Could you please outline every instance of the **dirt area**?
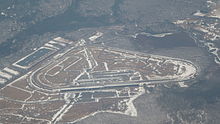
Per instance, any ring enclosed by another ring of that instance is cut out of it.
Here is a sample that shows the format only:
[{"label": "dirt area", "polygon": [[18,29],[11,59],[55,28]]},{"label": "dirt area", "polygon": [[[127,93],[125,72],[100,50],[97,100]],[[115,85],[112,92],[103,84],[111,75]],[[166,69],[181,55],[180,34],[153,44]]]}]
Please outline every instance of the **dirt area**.
[{"label": "dirt area", "polygon": [[22,104],[20,103],[18,103],[6,100],[0,100],[0,106],[1,104],[0,109],[0,110],[3,109],[18,109],[22,107]]},{"label": "dirt area", "polygon": [[23,101],[32,95],[30,93],[23,90],[18,89],[13,87],[8,86],[6,87],[0,91],[1,92],[1,96],[9,98],[15,100],[21,100]]},{"label": "dirt area", "polygon": [[54,66],[52,69],[47,72],[47,75],[53,76],[57,73],[63,68],[59,66]]},{"label": "dirt area", "polygon": [[25,90],[28,91],[32,92],[34,90],[29,86],[28,81],[26,77],[22,78],[21,79],[16,81],[17,82],[12,83],[12,86],[14,86]]},{"label": "dirt area", "polygon": [[44,102],[32,104],[28,104],[24,105],[24,107],[20,114],[24,116],[26,116],[26,115],[30,117],[42,119],[52,120],[53,115],[64,105],[64,101],[57,101],[53,102],[46,102],[46,103]]}]

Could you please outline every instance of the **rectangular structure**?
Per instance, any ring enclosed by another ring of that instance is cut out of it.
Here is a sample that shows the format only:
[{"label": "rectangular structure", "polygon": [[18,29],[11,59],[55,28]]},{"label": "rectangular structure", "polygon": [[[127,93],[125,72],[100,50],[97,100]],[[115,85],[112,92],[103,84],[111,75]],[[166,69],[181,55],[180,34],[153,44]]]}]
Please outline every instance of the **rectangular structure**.
[{"label": "rectangular structure", "polygon": [[71,44],[71,42],[70,41],[65,39],[61,37],[57,37],[57,38],[52,39],[59,42],[61,42]]},{"label": "rectangular structure", "polygon": [[9,74],[4,72],[0,71],[0,76],[2,77],[10,80],[12,77],[13,76]]},{"label": "rectangular structure", "polygon": [[0,84],[3,85],[8,81],[2,78],[0,78]]},{"label": "rectangular structure", "polygon": [[64,43],[53,41],[49,41],[48,43],[52,44],[56,44],[64,47],[67,45]]},{"label": "rectangular structure", "polygon": [[14,70],[7,67],[3,69],[5,71],[9,73],[17,76],[18,74],[19,76],[19,72]]},{"label": "rectangular structure", "polygon": [[61,49],[51,44],[47,43],[46,42],[45,46],[48,47],[56,49]]},{"label": "rectangular structure", "polygon": [[51,53],[55,50],[50,48],[44,47],[42,47],[40,48],[34,52],[28,55],[17,62],[13,64],[15,66],[26,69],[27,68],[31,67],[33,65],[37,62],[38,62],[42,59],[50,55],[50,53]]}]

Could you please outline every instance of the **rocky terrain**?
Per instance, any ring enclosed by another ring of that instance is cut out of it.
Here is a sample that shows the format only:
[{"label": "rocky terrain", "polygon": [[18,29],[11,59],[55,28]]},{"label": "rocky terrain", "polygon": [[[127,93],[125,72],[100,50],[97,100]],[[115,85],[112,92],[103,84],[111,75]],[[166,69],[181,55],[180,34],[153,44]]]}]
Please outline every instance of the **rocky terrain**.
[{"label": "rocky terrain", "polygon": [[34,51],[52,39],[59,36],[72,40],[78,40],[84,37],[88,37],[95,32],[100,32],[107,34],[96,40],[96,44],[104,44],[109,47],[111,47],[140,52],[184,59],[193,62],[198,68],[198,75],[194,81],[185,83],[190,87],[179,87],[182,83],[175,85],[158,85],[142,95],[133,102],[137,110],[137,118],[119,114],[105,113],[99,113],[78,122],[80,124],[104,123],[108,124],[120,123],[143,124],[147,123],[152,124],[177,123],[188,124],[216,124],[220,123],[219,116],[220,111],[218,107],[220,103],[219,98],[219,76],[220,70],[219,66],[220,44],[220,38],[219,23],[220,19],[219,12],[219,0],[151,0],[87,0],[23,0],[0,0],[0,68],[2,69],[9,66],[16,61]]}]

